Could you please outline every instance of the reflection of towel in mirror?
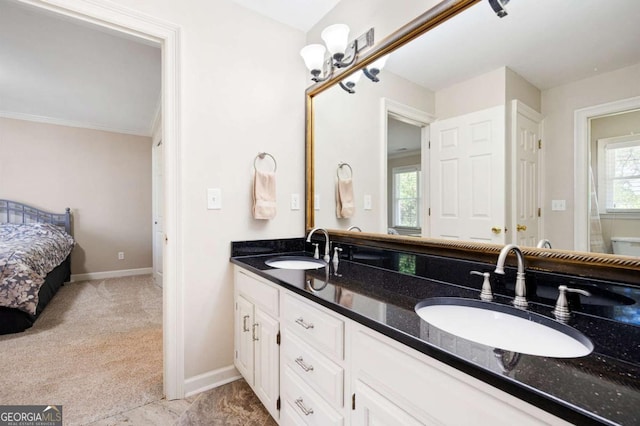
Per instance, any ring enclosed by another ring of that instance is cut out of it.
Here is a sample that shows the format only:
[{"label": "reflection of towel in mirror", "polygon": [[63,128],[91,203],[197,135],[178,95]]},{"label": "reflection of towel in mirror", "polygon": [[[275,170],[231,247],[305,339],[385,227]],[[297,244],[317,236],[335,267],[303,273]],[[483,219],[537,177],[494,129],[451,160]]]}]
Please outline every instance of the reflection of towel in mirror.
[{"label": "reflection of towel in mirror", "polygon": [[276,213],[276,192],[275,173],[271,172],[262,172],[256,170],[254,175],[253,196],[253,217],[256,219],[271,219],[275,217]]},{"label": "reflection of towel in mirror", "polygon": [[338,178],[336,193],[336,210],[337,218],[349,218],[353,216],[355,210],[352,179],[346,179]]}]

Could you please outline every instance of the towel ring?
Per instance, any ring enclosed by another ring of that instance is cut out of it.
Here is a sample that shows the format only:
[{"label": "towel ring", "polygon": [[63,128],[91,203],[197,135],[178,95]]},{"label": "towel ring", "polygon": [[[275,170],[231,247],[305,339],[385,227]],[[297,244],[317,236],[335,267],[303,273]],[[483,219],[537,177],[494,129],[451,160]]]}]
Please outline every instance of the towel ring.
[{"label": "towel ring", "polygon": [[344,166],[348,167],[350,174],[348,177],[348,178],[352,178],[353,176],[353,170],[351,166],[348,163],[342,162],[338,164],[337,172],[337,176],[339,180],[340,178],[340,171]]},{"label": "towel ring", "polygon": [[273,172],[275,173],[277,169],[277,163],[275,157],[274,157],[270,154],[266,152],[261,152],[255,157],[254,162],[254,169],[257,170],[257,164],[256,164],[258,159],[263,159],[267,156],[271,158],[272,159],[274,164],[274,168]]}]

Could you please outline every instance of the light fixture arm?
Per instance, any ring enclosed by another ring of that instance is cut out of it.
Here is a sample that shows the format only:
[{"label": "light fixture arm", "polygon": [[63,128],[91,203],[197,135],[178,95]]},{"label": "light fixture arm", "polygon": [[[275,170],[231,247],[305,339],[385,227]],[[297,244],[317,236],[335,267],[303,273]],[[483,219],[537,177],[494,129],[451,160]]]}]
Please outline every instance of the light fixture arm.
[{"label": "light fixture arm", "polygon": [[355,90],[353,88],[355,87],[355,83],[351,82],[343,83],[344,82],[339,82],[339,86],[346,91],[351,94],[355,94]]},{"label": "light fixture arm", "polygon": [[374,82],[378,82],[380,81],[378,77],[377,77],[380,72],[380,70],[376,68],[373,68],[369,69],[365,67],[364,69],[363,67],[363,74],[372,81]]}]

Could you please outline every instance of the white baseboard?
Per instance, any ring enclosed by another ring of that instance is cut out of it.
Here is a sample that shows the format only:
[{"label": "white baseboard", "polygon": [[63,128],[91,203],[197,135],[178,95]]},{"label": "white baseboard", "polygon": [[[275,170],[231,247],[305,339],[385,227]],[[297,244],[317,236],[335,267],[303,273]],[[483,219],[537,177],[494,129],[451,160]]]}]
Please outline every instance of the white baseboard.
[{"label": "white baseboard", "polygon": [[154,270],[150,267],[148,268],[144,268],[121,270],[100,272],[81,274],[71,274],[71,282],[77,281],[96,280],[101,279],[122,277],[140,275],[144,275],[151,274]]},{"label": "white baseboard", "polygon": [[205,373],[199,375],[185,380],[184,386],[185,394],[185,398],[223,385],[239,379],[242,377],[233,365],[231,366],[225,367]]}]

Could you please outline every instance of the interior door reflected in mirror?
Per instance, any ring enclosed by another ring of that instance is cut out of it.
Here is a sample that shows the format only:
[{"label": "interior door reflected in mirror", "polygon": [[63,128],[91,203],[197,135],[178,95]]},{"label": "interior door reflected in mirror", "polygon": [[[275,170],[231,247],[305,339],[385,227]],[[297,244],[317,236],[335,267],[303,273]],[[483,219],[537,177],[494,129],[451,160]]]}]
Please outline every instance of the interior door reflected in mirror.
[{"label": "interior door reflected in mirror", "polygon": [[[325,201],[314,210],[314,226],[345,230],[356,224],[363,232],[537,247],[539,241],[547,238],[555,249],[603,252],[634,256],[633,247],[640,247],[640,136],[640,35],[640,28],[630,16],[640,17],[640,2],[621,1],[613,11],[602,7],[601,1],[561,2],[550,0],[523,0],[509,3],[509,14],[500,20],[484,0],[391,52],[376,84],[362,78],[351,95],[335,84],[313,95],[313,159],[314,193],[307,196]],[[349,218],[335,217],[335,169],[343,161],[353,166],[355,213]]]}]

